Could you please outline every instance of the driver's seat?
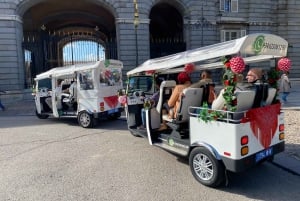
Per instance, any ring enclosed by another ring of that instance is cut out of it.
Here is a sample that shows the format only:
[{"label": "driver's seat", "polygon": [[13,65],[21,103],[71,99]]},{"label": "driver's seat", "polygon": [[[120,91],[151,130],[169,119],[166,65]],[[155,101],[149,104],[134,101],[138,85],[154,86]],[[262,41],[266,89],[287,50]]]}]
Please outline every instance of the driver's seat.
[{"label": "driver's seat", "polygon": [[166,80],[161,83],[160,88],[159,98],[158,102],[156,106],[156,109],[159,114],[161,114],[163,104],[169,99],[172,93],[173,88],[177,85],[176,84],[175,80]]}]

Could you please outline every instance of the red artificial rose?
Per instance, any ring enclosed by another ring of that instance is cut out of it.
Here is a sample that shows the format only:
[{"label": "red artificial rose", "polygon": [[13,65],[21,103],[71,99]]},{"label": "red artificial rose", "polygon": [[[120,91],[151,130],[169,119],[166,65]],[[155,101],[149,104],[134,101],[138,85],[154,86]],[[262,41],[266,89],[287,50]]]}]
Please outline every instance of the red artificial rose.
[{"label": "red artificial rose", "polygon": [[184,70],[185,72],[189,74],[190,73],[192,73],[195,69],[195,65],[193,63],[189,63],[185,65]]},{"label": "red artificial rose", "polygon": [[271,84],[275,83],[275,80],[271,78],[268,79],[269,84]]},{"label": "red artificial rose", "polygon": [[228,80],[224,80],[224,84],[225,86],[229,86],[230,85],[230,81]]},{"label": "red artificial rose", "polygon": [[238,76],[234,75],[233,80],[233,82],[237,82],[237,77]]},{"label": "red artificial rose", "polygon": [[232,100],[232,105],[237,105],[237,99],[233,99],[235,100]]},{"label": "red artificial rose", "polygon": [[230,62],[227,62],[223,65],[228,69],[230,69]]},{"label": "red artificial rose", "polygon": [[146,71],[146,74],[151,75],[155,73],[155,70],[150,70]]}]

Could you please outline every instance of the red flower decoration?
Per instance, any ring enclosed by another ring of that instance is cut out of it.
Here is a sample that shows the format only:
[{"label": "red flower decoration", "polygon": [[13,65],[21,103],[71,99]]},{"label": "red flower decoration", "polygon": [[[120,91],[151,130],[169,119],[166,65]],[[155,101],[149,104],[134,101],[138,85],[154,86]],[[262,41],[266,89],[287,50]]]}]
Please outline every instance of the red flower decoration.
[{"label": "red flower decoration", "polygon": [[291,60],[287,58],[281,58],[280,60],[279,58],[278,65],[278,69],[282,71],[289,71],[291,67]]},{"label": "red flower decoration", "polygon": [[123,96],[119,96],[118,99],[119,103],[124,104],[128,103],[127,102],[127,98],[124,94]]},{"label": "red flower decoration", "polygon": [[195,69],[195,65],[193,63],[189,63],[185,65],[184,70],[185,72],[189,74],[190,73],[192,73]]},{"label": "red flower decoration", "polygon": [[227,62],[223,65],[228,69],[230,69],[230,62]]},{"label": "red flower decoration", "polygon": [[229,62],[230,62],[230,66],[232,71],[234,72],[232,73],[242,73],[245,69],[245,63],[242,57],[235,57],[231,58]]},{"label": "red flower decoration", "polygon": [[224,84],[225,86],[229,86],[230,85],[230,81],[228,80],[224,80]]},{"label": "red flower decoration", "polygon": [[146,71],[146,74],[151,75],[155,73],[155,70],[150,70]]}]

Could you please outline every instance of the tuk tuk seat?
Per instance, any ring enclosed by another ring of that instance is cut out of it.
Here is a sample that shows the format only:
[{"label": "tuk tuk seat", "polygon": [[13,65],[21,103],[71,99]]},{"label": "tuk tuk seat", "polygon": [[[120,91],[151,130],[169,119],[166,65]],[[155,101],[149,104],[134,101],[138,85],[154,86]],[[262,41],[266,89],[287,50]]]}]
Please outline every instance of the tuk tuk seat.
[{"label": "tuk tuk seat", "polygon": [[257,84],[254,84],[256,93],[255,92],[255,97],[254,102],[252,107],[255,108],[259,107],[264,106],[264,102],[265,103],[268,96],[268,88],[269,88],[267,83],[261,83]]},{"label": "tuk tuk seat", "polygon": [[177,111],[177,114],[175,114],[176,118],[169,118],[169,116],[167,115],[163,115],[163,119],[169,122],[176,123],[180,124],[181,123],[187,122],[189,119],[189,111],[188,111],[190,106],[198,107],[201,106],[203,95],[203,88],[188,88],[184,89],[181,96],[180,105]]},{"label": "tuk tuk seat", "polygon": [[161,114],[162,109],[163,105],[170,97],[172,93],[173,88],[176,86],[176,82],[173,80],[166,80],[161,83],[160,88],[159,98],[158,102],[156,106],[156,109],[159,114]]},{"label": "tuk tuk seat", "polygon": [[254,90],[249,90],[247,91],[238,91],[235,93],[237,98],[237,100],[236,113],[233,113],[233,115],[232,119],[236,120],[241,119],[244,115],[245,114],[240,112],[246,111],[252,108],[254,101],[255,101],[256,93]]},{"label": "tuk tuk seat", "polygon": [[277,89],[275,88],[269,88],[268,91],[268,96],[265,102],[265,104],[266,106],[272,104],[273,101],[276,95],[277,91]]}]

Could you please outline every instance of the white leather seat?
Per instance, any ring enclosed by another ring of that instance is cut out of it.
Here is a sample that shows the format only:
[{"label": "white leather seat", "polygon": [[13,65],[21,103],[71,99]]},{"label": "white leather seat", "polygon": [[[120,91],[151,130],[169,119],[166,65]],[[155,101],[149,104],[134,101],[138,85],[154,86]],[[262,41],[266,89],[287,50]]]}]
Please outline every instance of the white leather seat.
[{"label": "white leather seat", "polygon": [[163,107],[164,102],[166,102],[166,97],[170,97],[172,93],[172,89],[176,86],[176,82],[173,80],[166,80],[161,83],[160,88],[159,100],[156,107],[157,112],[160,114],[162,110],[162,105]]},{"label": "white leather seat", "polygon": [[236,92],[237,100],[237,112],[242,111],[244,111],[248,110],[253,107],[252,106],[254,101],[255,95],[256,94],[255,91],[251,90],[247,91],[238,91]]},{"label": "white leather seat", "polygon": [[243,113],[239,113],[239,112],[246,111],[252,108],[254,101],[256,93],[254,90],[250,90],[248,91],[237,91],[236,94],[237,100],[236,113],[233,114],[233,119],[238,120],[236,119],[241,119],[244,115]]}]

